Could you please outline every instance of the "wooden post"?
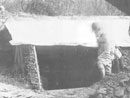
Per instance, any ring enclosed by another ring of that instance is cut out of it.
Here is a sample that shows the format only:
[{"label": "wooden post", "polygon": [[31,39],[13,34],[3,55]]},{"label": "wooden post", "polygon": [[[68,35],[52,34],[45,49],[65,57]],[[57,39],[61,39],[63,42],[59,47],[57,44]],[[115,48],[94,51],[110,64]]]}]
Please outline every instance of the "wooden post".
[{"label": "wooden post", "polygon": [[39,67],[37,59],[37,56],[35,46],[31,45],[26,45],[25,50],[24,48],[25,58],[25,68],[26,66],[28,80],[30,84],[32,89],[42,90],[40,89],[42,89],[42,85],[40,76]]}]

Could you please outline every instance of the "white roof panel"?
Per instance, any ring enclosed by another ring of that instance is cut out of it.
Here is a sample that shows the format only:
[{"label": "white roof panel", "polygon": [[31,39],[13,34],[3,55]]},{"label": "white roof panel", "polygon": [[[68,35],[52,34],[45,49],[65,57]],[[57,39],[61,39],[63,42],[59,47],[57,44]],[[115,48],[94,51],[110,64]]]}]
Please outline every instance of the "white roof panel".
[{"label": "white roof panel", "polygon": [[13,38],[14,39],[10,42],[13,44],[18,44],[22,43],[26,44],[43,45],[55,45],[59,44],[66,45],[64,44],[71,45],[81,45],[96,46],[96,40],[94,35],[92,32],[91,27],[91,23],[94,21],[99,21],[103,24],[106,31],[112,35],[112,37],[116,42],[119,46],[124,45],[129,46],[130,44],[130,39],[128,35],[128,32],[130,19],[122,19],[110,17],[111,18],[107,17],[85,18],[82,19],[78,18],[74,19],[70,18],[64,18],[51,17],[47,18],[42,18],[38,19],[30,18],[24,18],[10,19],[6,24],[6,25],[10,32]]}]

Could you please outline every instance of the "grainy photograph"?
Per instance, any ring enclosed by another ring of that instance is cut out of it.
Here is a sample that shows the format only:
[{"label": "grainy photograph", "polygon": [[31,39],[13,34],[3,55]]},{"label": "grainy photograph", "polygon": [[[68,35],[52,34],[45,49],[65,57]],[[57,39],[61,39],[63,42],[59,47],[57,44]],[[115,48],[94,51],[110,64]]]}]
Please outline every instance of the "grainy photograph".
[{"label": "grainy photograph", "polygon": [[0,98],[130,98],[130,16],[130,0],[0,0]]}]

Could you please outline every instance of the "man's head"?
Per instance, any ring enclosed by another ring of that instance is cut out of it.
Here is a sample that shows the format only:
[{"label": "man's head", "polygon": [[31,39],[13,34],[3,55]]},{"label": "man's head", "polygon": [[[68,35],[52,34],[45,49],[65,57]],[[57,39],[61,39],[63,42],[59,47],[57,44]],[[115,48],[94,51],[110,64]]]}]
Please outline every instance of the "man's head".
[{"label": "man's head", "polygon": [[103,32],[102,33],[102,28],[100,24],[96,22],[93,22],[91,28],[92,26],[92,31],[94,32],[96,37],[99,38],[101,36]]},{"label": "man's head", "polygon": [[93,22],[95,23],[92,23],[92,30],[95,31],[99,31],[100,29],[99,24],[97,22]]},{"label": "man's head", "polygon": [[130,37],[130,23],[129,26],[128,33]]},{"label": "man's head", "polygon": [[5,17],[5,7],[1,5],[0,6],[0,30],[4,28],[5,23],[7,19]]},{"label": "man's head", "polygon": [[4,5],[3,7],[1,4],[0,9],[0,11],[5,11]]}]

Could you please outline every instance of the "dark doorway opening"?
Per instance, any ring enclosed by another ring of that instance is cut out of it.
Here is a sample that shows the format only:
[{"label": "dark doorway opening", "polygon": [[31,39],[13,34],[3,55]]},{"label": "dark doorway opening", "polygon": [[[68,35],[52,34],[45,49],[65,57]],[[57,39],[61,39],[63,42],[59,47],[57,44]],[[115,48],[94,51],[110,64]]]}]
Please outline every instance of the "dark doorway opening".
[{"label": "dark doorway opening", "polygon": [[86,87],[91,85],[95,82],[99,80],[99,76],[98,71],[95,66],[97,57],[97,48],[93,47],[74,46],[70,46],[59,45],[55,46],[36,46],[37,56],[38,56],[38,60],[40,71],[41,76],[43,85],[43,88],[48,89],[62,89],[71,88]]}]

